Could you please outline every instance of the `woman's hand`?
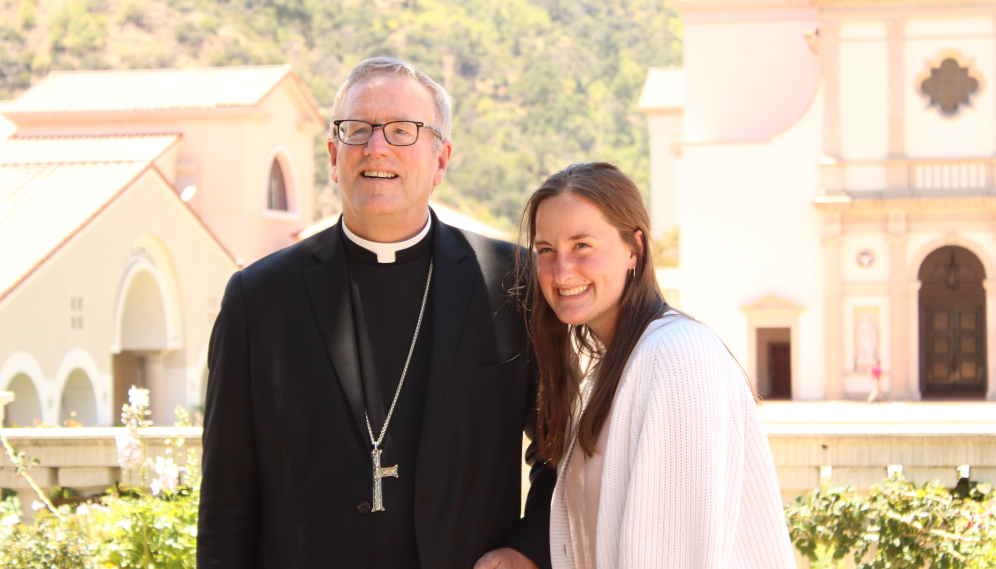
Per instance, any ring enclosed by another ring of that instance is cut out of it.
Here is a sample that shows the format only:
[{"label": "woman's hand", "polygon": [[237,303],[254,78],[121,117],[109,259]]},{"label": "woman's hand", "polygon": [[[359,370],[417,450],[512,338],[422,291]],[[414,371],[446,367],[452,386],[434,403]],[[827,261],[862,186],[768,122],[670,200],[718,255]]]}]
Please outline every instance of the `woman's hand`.
[{"label": "woman's hand", "polygon": [[538,567],[527,557],[518,551],[510,548],[501,548],[489,552],[482,556],[475,565],[473,569],[538,569]]}]

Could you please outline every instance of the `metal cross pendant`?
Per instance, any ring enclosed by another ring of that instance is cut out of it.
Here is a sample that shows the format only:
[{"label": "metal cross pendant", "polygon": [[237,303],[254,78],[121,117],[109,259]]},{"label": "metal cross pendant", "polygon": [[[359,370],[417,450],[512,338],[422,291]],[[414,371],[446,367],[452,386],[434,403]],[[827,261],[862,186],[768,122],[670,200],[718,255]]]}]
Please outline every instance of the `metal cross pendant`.
[{"label": "metal cross pendant", "polygon": [[371,454],[373,463],[373,477],[374,481],[373,492],[373,512],[386,510],[383,506],[382,487],[382,478],[387,477],[393,477],[398,478],[398,469],[397,465],[384,468],[380,468],[382,451],[375,447]]}]

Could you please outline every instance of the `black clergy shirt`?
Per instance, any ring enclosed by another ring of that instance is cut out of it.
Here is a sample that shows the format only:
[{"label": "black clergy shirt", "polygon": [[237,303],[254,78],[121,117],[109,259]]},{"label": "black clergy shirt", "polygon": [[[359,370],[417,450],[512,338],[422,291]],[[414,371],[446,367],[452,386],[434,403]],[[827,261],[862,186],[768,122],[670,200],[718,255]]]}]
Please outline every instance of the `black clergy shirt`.
[{"label": "black clergy shirt", "polygon": [[[366,407],[374,437],[378,437],[395,395],[414,335],[425,290],[432,253],[433,233],[431,229],[422,240],[407,249],[396,251],[395,263],[378,263],[376,255],[342,235],[350,284],[354,321]],[[420,568],[416,536],[414,507],[416,465],[427,386],[432,328],[432,295],[430,291],[420,330],[402,388],[383,443],[381,467],[398,466],[398,478],[386,477],[382,479],[384,511],[370,512],[373,520],[368,569]]]}]

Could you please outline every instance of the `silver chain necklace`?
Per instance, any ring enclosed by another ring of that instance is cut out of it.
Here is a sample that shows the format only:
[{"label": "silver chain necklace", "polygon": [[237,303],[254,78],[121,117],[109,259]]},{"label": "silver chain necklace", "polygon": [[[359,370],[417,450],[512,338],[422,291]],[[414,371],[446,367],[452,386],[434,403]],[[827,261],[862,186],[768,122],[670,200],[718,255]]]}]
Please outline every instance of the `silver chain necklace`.
[{"label": "silver chain necklace", "polygon": [[373,477],[374,481],[373,494],[374,501],[372,511],[384,511],[382,493],[382,480],[385,476],[398,478],[398,465],[383,468],[380,466],[382,450],[379,448],[384,439],[403,385],[416,343],[423,318],[433,271],[433,259],[430,257],[430,265],[416,329],[414,335],[400,380],[393,400],[378,438],[375,441],[368,413],[365,409],[365,415],[368,431],[373,448],[371,455],[373,464]]}]

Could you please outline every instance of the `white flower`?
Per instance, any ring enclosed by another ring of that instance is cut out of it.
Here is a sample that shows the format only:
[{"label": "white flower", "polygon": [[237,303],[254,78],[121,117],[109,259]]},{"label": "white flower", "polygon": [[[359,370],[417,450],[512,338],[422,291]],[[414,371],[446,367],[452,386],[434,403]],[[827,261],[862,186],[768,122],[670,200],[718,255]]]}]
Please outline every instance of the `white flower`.
[{"label": "white flower", "polygon": [[116,442],[119,464],[123,470],[132,470],[141,466],[143,452],[141,442],[133,436],[130,430],[116,435]]},{"label": "white flower", "polygon": [[90,514],[90,509],[87,504],[84,503],[77,507],[76,512],[77,515],[85,516]]},{"label": "white flower", "polygon": [[179,466],[170,458],[157,457],[153,468],[157,476],[152,482],[150,486],[154,495],[158,495],[159,491],[166,490],[172,493],[176,492],[179,482]]},{"label": "white flower", "polygon": [[149,390],[132,386],[129,390],[129,402],[131,406],[145,409],[149,407]]},{"label": "white flower", "polygon": [[35,512],[39,511],[45,507],[44,503],[41,502],[37,500],[36,500],[32,502],[31,506],[32,510],[37,511]]},{"label": "white flower", "polygon": [[20,522],[20,518],[15,514],[10,514],[2,519],[0,522],[0,526],[5,527],[9,527],[17,524]]}]

